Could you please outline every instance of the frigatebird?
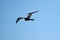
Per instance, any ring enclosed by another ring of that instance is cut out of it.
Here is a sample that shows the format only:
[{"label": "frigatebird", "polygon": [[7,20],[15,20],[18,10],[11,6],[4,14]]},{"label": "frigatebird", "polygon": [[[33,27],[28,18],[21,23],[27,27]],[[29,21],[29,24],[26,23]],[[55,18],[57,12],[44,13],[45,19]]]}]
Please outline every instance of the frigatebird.
[{"label": "frigatebird", "polygon": [[37,13],[35,12],[39,12],[40,11],[36,11],[28,13],[27,17],[26,18],[22,17],[18,17],[16,21],[17,24],[20,19],[24,19],[25,21],[29,21],[29,20],[33,21],[35,19],[30,19],[32,14]]}]

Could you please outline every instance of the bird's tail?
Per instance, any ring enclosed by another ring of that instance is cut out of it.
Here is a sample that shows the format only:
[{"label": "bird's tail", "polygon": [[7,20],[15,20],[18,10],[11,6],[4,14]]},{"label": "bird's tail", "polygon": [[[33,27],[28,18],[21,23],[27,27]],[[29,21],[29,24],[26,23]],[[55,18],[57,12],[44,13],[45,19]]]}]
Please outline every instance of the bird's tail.
[{"label": "bird's tail", "polygon": [[34,19],[29,19],[32,21],[34,21]]}]

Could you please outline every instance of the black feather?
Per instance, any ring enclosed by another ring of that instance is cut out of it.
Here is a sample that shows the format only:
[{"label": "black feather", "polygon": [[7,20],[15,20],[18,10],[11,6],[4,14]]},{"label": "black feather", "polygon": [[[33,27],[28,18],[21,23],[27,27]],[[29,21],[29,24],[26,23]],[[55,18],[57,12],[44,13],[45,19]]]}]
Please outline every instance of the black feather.
[{"label": "black feather", "polygon": [[21,19],[24,19],[22,17],[18,17],[18,20],[17,18],[16,23]]}]

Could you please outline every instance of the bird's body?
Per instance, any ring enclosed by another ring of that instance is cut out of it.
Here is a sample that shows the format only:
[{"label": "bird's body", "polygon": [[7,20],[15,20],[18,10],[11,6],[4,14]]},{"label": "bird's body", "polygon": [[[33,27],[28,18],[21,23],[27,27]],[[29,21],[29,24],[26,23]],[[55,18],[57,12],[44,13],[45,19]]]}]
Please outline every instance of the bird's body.
[{"label": "bird's body", "polygon": [[25,21],[29,21],[31,19],[28,18],[24,18]]},{"label": "bird's body", "polygon": [[32,14],[37,12],[39,11],[35,11],[35,12],[28,13],[27,17],[26,18],[20,17],[18,17],[17,21],[16,19],[16,24],[20,19],[24,19],[26,21],[31,21],[29,20],[33,21],[35,19],[30,19]]},{"label": "bird's body", "polygon": [[29,21],[29,20],[33,21],[34,19],[25,18],[24,17],[25,21]]}]

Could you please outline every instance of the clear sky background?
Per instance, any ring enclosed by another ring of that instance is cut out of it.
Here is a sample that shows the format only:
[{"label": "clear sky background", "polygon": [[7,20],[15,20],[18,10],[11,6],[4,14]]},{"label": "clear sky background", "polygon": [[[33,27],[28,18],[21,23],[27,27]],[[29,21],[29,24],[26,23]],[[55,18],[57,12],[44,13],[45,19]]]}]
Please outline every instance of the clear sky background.
[{"label": "clear sky background", "polygon": [[[60,0],[0,0],[0,40],[60,40]],[[26,17],[28,12],[32,12],[38,10],[39,10],[39,12],[35,14],[32,15],[34,16],[30,17],[36,19],[33,21],[29,21],[27,22],[23,20],[20,20],[17,24],[15,23],[17,18],[20,16],[22,17]]]}]

